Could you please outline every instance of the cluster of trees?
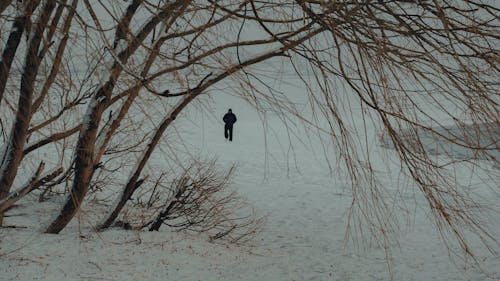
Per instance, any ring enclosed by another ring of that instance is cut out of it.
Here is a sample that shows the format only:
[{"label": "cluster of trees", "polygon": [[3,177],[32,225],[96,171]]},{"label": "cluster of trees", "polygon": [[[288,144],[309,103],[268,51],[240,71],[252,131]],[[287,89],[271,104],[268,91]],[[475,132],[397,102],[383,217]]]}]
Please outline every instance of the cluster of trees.
[{"label": "cluster of trees", "polygon": [[[426,198],[440,228],[450,230],[467,253],[471,253],[463,232],[471,231],[486,241],[494,241],[480,223],[474,203],[447,173],[454,160],[443,163],[430,155],[420,138],[420,133],[433,134],[449,142],[472,150],[477,158],[499,161],[491,154],[498,150],[499,31],[499,10],[495,1],[468,0],[448,1],[379,0],[351,1],[305,0],[283,1],[223,0],[196,1],[156,0],[31,0],[23,1],[9,0],[0,3],[0,104],[2,148],[0,152],[0,225],[4,210],[33,188],[68,185],[67,198],[59,214],[45,230],[49,233],[58,233],[68,224],[78,211],[89,190],[100,182],[114,183],[123,187],[114,206],[98,228],[105,229],[113,223],[136,190],[160,181],[164,175],[148,178],[144,176],[153,153],[160,145],[169,145],[164,135],[180,113],[211,88],[226,83],[239,87],[240,95],[258,108],[264,102],[286,118],[296,118],[329,137],[353,182],[353,205],[358,211],[357,218],[381,227],[369,227],[377,237],[387,235],[388,208],[379,195],[383,187],[377,184],[373,167],[361,148],[370,141],[352,133],[342,112],[349,105],[341,95],[353,96],[367,125],[373,122],[383,130],[386,140],[399,156],[401,168],[409,174]],[[259,78],[258,65],[264,62],[278,62],[303,82],[315,118],[305,115],[286,102],[286,94],[280,93]],[[168,177],[195,183],[195,177],[173,169]],[[464,130],[450,135],[437,128],[446,128],[443,119]],[[30,180],[27,185],[12,189],[19,171]],[[168,216],[163,209],[155,222],[162,223]],[[43,173],[44,164],[52,166],[50,171]],[[350,90],[338,92],[340,85]],[[53,155],[44,162],[43,154]],[[196,174],[199,169],[185,168]]]}]

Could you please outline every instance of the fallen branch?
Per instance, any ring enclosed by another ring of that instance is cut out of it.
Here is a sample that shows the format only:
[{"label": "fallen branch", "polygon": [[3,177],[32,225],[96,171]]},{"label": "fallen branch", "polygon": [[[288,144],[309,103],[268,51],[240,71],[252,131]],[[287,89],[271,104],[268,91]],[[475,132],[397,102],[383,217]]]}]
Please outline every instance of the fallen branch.
[{"label": "fallen branch", "polygon": [[63,168],[61,167],[50,172],[41,178],[40,179],[40,175],[44,169],[45,163],[41,162],[35,173],[31,179],[28,184],[18,190],[19,191],[12,192],[4,199],[0,201],[0,213],[7,209],[20,199],[32,191],[38,188],[44,184],[50,181],[56,177],[63,172]]}]

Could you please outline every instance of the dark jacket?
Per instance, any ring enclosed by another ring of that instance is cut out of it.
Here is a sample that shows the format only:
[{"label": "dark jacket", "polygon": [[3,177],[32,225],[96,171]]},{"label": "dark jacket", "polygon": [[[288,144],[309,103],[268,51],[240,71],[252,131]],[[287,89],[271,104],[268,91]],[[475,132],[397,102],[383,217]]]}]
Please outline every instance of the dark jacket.
[{"label": "dark jacket", "polygon": [[235,115],[231,112],[229,112],[225,114],[223,118],[224,123],[228,125],[234,125],[232,124],[236,123],[237,119]]}]

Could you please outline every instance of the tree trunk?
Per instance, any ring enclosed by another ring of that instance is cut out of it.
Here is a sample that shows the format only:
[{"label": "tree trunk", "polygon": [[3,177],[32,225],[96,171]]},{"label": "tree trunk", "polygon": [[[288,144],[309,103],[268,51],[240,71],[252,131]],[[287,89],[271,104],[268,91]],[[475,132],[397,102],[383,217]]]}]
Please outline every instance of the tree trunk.
[{"label": "tree trunk", "polygon": [[0,105],[2,100],[12,63],[23,33],[25,28],[28,15],[21,15],[23,16],[16,17],[13,23],[12,28],[6,43],[2,54],[2,58],[0,64]]},{"label": "tree trunk", "polygon": [[[72,219],[79,209],[87,192],[93,172],[95,147],[97,132],[102,115],[109,101],[116,82],[123,69],[122,67],[130,57],[136,51],[143,41],[159,23],[175,13],[176,9],[188,3],[187,1],[177,1],[170,4],[166,4],[160,12],[152,17],[137,34],[132,41],[128,42],[127,47],[116,56],[120,61],[115,61],[110,71],[109,79],[94,95],[85,118],[86,122],[82,128],[76,148],[75,167],[75,174],[73,182],[73,186],[69,196],[58,217],[49,225],[45,232],[48,233],[59,233]],[[88,1],[84,1],[88,8],[92,10]],[[132,15],[126,13],[125,17],[131,17]],[[131,4],[134,5],[135,1]]]},{"label": "tree trunk", "polygon": [[[21,81],[20,93],[16,115],[9,139],[1,168],[0,181],[0,200],[7,196],[14,180],[17,174],[18,167],[23,156],[23,151],[31,117],[31,110],[34,86],[40,63],[42,58],[38,54],[39,47],[45,30],[51,14],[55,6],[56,0],[47,1],[41,12],[39,20],[27,50],[26,58]],[[0,211],[0,226],[3,221],[3,213]]]},{"label": "tree trunk", "polygon": [[7,7],[11,4],[12,0],[2,0],[0,3],[0,15],[2,14]]},{"label": "tree trunk", "polygon": [[[18,48],[22,35],[24,31],[27,27],[28,21],[34,11],[38,5],[40,1],[31,1],[25,9],[24,13],[14,19],[13,25],[2,54],[0,65],[0,105],[3,98],[3,95],[5,91],[6,83],[8,79],[12,63]],[[5,8],[9,5],[11,1],[1,1],[5,3],[0,4],[0,15]]]},{"label": "tree trunk", "polygon": [[113,82],[109,82],[97,92],[92,99],[88,115],[84,118],[88,121],[82,127],[76,148],[75,167],[74,166],[75,174],[72,188],[66,202],[57,218],[50,224],[46,231],[48,233],[59,233],[70,221],[79,209],[88,188],[93,170],[93,157],[95,142],[97,131],[102,114],[106,106],[104,102],[98,102],[98,100],[109,95],[115,85],[109,85]]}]

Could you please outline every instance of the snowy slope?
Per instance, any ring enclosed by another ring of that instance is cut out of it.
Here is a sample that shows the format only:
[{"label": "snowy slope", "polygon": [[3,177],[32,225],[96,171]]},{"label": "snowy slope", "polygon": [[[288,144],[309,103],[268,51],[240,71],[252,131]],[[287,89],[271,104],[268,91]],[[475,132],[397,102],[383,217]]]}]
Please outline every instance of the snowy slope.
[{"label": "snowy slope", "polygon": [[[432,219],[425,207],[425,202],[401,174],[381,169],[383,184],[390,190],[405,190],[409,193],[398,196],[398,201],[407,196],[409,202],[398,202],[393,212],[407,222],[400,227],[399,245],[391,247],[392,257],[387,261],[385,249],[367,244],[356,248],[345,240],[348,211],[352,197],[351,185],[341,171],[329,171],[318,144],[305,141],[306,146],[298,144],[301,139],[292,137],[293,147],[288,144],[287,132],[276,117],[271,114],[267,117],[267,141],[264,137],[263,123],[252,108],[234,97],[220,94],[211,105],[216,115],[212,116],[193,108],[188,114],[181,117],[176,127],[194,154],[218,157],[220,166],[228,166],[236,162],[238,168],[234,183],[235,189],[263,215],[267,215],[267,222],[262,232],[257,236],[253,246],[244,247],[209,243],[205,237],[173,232],[166,228],[157,233],[128,231],[114,229],[100,233],[94,232],[88,227],[103,209],[88,203],[80,214],[61,235],[41,234],[32,228],[57,212],[57,200],[37,205],[35,195],[22,200],[19,206],[8,213],[6,225],[25,226],[29,228],[0,228],[0,280],[244,280],[288,281],[295,280],[388,280],[392,277],[396,280],[500,280],[500,261],[480,251],[479,261],[483,264],[483,269],[472,267],[472,261],[450,260],[449,254],[432,224]],[[490,189],[477,178],[469,178],[465,168],[463,178],[469,180],[471,188],[483,197],[493,210],[487,223],[496,235],[500,234],[500,222],[494,215],[500,208],[499,202],[488,202]],[[231,144],[223,139],[222,115],[231,107],[239,119],[235,126],[234,140]],[[376,159],[381,167],[395,165],[390,160]],[[371,150],[390,154],[374,141]],[[488,183],[495,187],[498,178],[491,178]],[[159,154],[155,161],[162,161]]]}]

